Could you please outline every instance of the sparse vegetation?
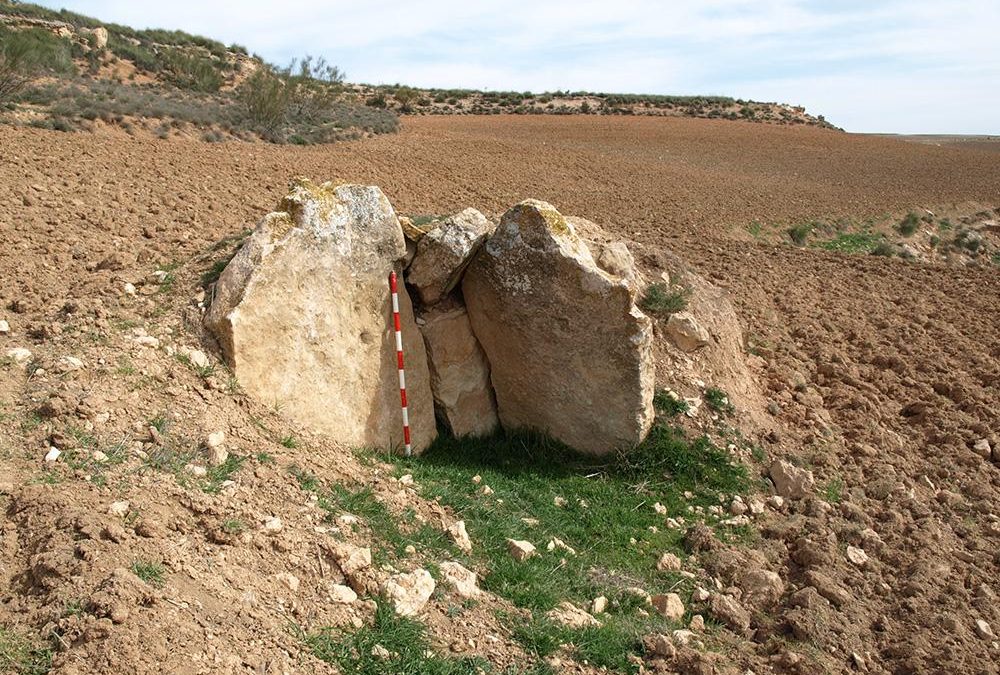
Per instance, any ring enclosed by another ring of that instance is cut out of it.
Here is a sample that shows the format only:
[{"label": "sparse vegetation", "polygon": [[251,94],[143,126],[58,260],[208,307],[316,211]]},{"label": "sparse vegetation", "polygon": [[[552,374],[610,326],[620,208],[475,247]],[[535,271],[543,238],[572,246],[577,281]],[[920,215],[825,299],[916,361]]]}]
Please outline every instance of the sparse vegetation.
[{"label": "sparse vegetation", "polygon": [[793,243],[799,246],[804,246],[809,237],[817,227],[816,223],[810,222],[806,223],[801,223],[788,228],[787,232]]},{"label": "sparse vegetation", "polygon": [[406,673],[416,675],[475,675],[489,670],[489,664],[478,658],[450,658],[437,655],[433,652],[423,624],[416,620],[396,615],[389,603],[379,598],[373,625],[354,631],[325,629],[309,635],[301,635],[311,648],[315,656],[339,667],[342,672],[360,675],[382,675],[386,673]]},{"label": "sparse vegetation", "polygon": [[691,289],[680,287],[671,287],[662,282],[656,282],[647,287],[638,305],[646,312],[664,318],[686,309],[691,293]]},{"label": "sparse vegetation", "polygon": [[832,240],[817,242],[813,245],[818,248],[833,251],[856,254],[865,254],[870,253],[878,246],[885,241],[883,235],[866,231],[851,233],[842,233]]},{"label": "sparse vegetation", "polygon": [[921,220],[917,214],[913,212],[909,212],[898,224],[896,228],[900,234],[906,237],[912,236],[918,230]]},{"label": "sparse vegetation", "polygon": [[0,625],[0,672],[16,675],[44,675],[50,671],[53,653],[50,647],[43,645],[40,641],[32,639],[10,627]]},{"label": "sparse vegetation", "polygon": [[843,481],[838,478],[832,478],[824,486],[822,490],[822,495],[825,501],[832,504],[840,503],[843,495]]},{"label": "sparse vegetation", "polygon": [[134,560],[131,566],[131,571],[138,577],[145,582],[156,587],[162,587],[165,583],[165,569],[161,562],[146,560]]},{"label": "sparse vegetation", "polygon": [[689,410],[690,406],[684,399],[677,396],[666,390],[660,389],[655,392],[653,402],[657,412],[667,417],[672,417],[685,413]]},{"label": "sparse vegetation", "polygon": [[729,415],[734,413],[735,409],[729,400],[728,396],[723,390],[714,387],[706,389],[704,395],[704,399],[706,404],[712,411],[722,415]]},{"label": "sparse vegetation", "polygon": [[886,257],[893,257],[897,255],[897,247],[887,241],[881,241],[870,251],[871,255]]}]

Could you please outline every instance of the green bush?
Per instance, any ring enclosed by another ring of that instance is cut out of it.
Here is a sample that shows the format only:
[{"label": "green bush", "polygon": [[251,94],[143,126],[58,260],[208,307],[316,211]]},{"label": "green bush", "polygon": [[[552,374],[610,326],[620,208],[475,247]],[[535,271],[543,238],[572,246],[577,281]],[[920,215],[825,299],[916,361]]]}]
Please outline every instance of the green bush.
[{"label": "green bush", "polygon": [[684,288],[669,288],[666,283],[658,282],[647,287],[640,301],[640,306],[645,312],[662,317],[667,317],[674,313],[684,310],[687,306],[691,293],[690,289]]},{"label": "green bush", "polygon": [[261,67],[241,84],[237,92],[238,98],[244,106],[248,120],[266,135],[273,135],[285,121],[291,104],[291,91],[279,74],[269,67]]},{"label": "green bush", "polygon": [[904,236],[909,237],[916,233],[921,221],[919,216],[913,212],[909,212],[897,226],[897,231]]},{"label": "green bush", "polygon": [[809,223],[803,223],[790,227],[787,231],[791,239],[796,245],[801,246],[805,244],[809,236],[815,229],[816,225],[811,222]]},{"label": "green bush", "polygon": [[175,49],[166,52],[163,57],[163,67],[167,74],[168,81],[180,88],[206,93],[217,92],[225,81],[225,77],[218,62],[211,58],[188,54]]},{"label": "green bush", "polygon": [[70,41],[57,37],[45,30],[34,28],[16,31],[12,31],[0,28],[0,101],[10,100],[26,87],[33,78],[43,73],[70,75],[75,73]]}]

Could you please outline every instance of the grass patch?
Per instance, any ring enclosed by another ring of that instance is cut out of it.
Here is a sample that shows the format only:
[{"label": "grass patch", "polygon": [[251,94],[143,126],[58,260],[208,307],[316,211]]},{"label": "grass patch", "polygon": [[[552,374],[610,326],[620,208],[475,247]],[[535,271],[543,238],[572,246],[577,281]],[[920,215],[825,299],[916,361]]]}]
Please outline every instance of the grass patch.
[{"label": "grass patch", "polygon": [[138,577],[145,582],[153,586],[160,588],[165,584],[165,569],[161,562],[143,560],[135,560],[131,566],[131,571]]},{"label": "grass patch", "polygon": [[316,657],[337,666],[342,672],[357,675],[382,675],[386,673],[421,675],[474,675],[489,671],[489,664],[481,659],[471,658],[456,659],[437,655],[433,652],[423,624],[413,619],[397,616],[389,603],[379,600],[373,625],[355,631],[323,630],[303,637]]},{"label": "grass patch", "polygon": [[833,478],[826,483],[822,489],[822,498],[830,504],[836,504],[841,502],[843,494],[844,485],[842,480],[838,478]]},{"label": "grass patch", "polygon": [[[500,433],[487,439],[440,437],[420,458],[399,459],[397,471],[412,474],[424,497],[438,500],[465,520],[476,549],[490,571],[482,586],[535,613],[536,617],[567,599],[585,607],[598,594],[612,598],[606,631],[592,636],[594,645],[633,643],[633,637],[649,627],[650,617],[638,617],[634,606],[621,597],[629,586],[641,586],[653,593],[668,589],[677,579],[656,570],[656,563],[662,552],[681,552],[682,531],[665,527],[665,516],[689,516],[687,505],[707,507],[719,503],[719,495],[743,492],[750,486],[746,470],[730,463],[728,455],[704,437],[690,441],[680,430],[658,423],[646,441],[632,452],[605,461],[583,456],[550,439],[534,433]],[[508,553],[506,539],[525,539],[535,544],[541,555],[516,563]],[[576,550],[576,556],[560,550],[546,551],[546,544],[557,537]],[[482,486],[488,485],[494,493],[484,496]],[[666,514],[658,513],[655,502],[666,508]],[[684,497],[685,490],[694,494],[690,501]]]},{"label": "grass patch", "polygon": [[650,314],[665,318],[675,313],[686,309],[691,293],[691,289],[679,287],[669,287],[666,283],[658,282],[646,287],[639,304],[644,311]]},{"label": "grass patch", "polygon": [[735,408],[730,402],[727,394],[723,390],[713,387],[707,389],[704,394],[704,399],[707,406],[713,411],[722,415],[730,415],[735,412]]},{"label": "grass patch", "polygon": [[290,449],[294,449],[298,447],[298,442],[296,438],[292,435],[287,435],[281,438],[280,443],[283,447]]},{"label": "grass patch", "polygon": [[831,251],[854,254],[870,254],[884,239],[884,235],[865,231],[854,233],[841,233],[836,238],[814,243],[815,247]]},{"label": "grass patch", "polygon": [[372,548],[373,560],[380,564],[397,560],[403,557],[408,546],[413,546],[419,551],[430,552],[439,557],[443,555],[453,556],[456,551],[447,536],[431,524],[417,522],[415,511],[409,510],[399,515],[393,513],[377,499],[371,488],[358,486],[350,487],[340,484],[326,485],[312,474],[294,465],[288,468],[303,490],[315,493],[318,497],[317,505],[327,513],[329,522],[334,522],[339,515],[348,514],[356,516],[370,529],[375,540]]},{"label": "grass patch", "polygon": [[44,675],[50,671],[53,653],[51,648],[12,629],[4,626],[0,626],[0,672],[16,675]]},{"label": "grass patch", "polygon": [[667,417],[673,417],[688,412],[690,405],[683,399],[664,389],[660,389],[655,392],[653,402],[656,412]]}]

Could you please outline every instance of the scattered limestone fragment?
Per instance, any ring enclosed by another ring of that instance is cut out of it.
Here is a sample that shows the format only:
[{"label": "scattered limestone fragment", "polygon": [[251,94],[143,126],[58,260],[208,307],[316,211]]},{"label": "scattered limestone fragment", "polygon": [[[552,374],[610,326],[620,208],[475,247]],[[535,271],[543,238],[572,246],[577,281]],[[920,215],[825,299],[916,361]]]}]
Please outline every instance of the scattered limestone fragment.
[{"label": "scattered limestone fragment", "polygon": [[652,402],[654,382],[651,321],[633,305],[634,294],[625,280],[598,268],[585,241],[554,207],[538,200],[525,200],[504,213],[500,225],[468,267],[461,283],[472,327],[489,361],[501,424],[507,429],[530,428],[542,431],[578,450],[597,456],[638,444],[649,431],[654,417]]},{"label": "scattered limestone fragment", "polygon": [[864,549],[848,545],[846,551],[846,556],[849,562],[859,567],[863,567],[868,563],[869,557]]},{"label": "scattered limestone fragment", "polygon": [[[395,448],[402,445],[394,332],[386,318],[391,316],[388,277],[407,253],[402,230],[390,202],[376,186],[316,184],[300,178],[280,204],[280,211],[266,215],[220,276],[204,322],[220,342],[224,357],[242,387],[252,396],[269,403],[280,400],[284,414],[346,445]],[[424,346],[404,284],[400,286],[399,295],[413,451],[420,452],[434,440],[436,427]]]},{"label": "scattered limestone fragment", "polygon": [[468,569],[458,562],[452,561],[446,561],[439,564],[443,582],[454,590],[456,594],[463,598],[471,598],[476,597],[479,593],[476,573]]},{"label": "scattered limestone fragment", "polygon": [[657,570],[662,571],[675,571],[680,570],[682,566],[682,562],[679,557],[671,553],[664,553],[657,563]]},{"label": "scattered limestone fragment", "polygon": [[444,220],[419,240],[416,255],[408,270],[407,280],[416,290],[422,302],[428,305],[434,304],[456,287],[467,266],[482,244],[493,232],[495,227],[482,213],[472,208],[468,208]]},{"label": "scattered limestone fragment", "polygon": [[815,484],[815,480],[811,471],[797,467],[784,460],[775,460],[771,465],[769,472],[778,494],[781,498],[796,499],[801,499],[812,493]]},{"label": "scattered limestone fragment", "polygon": [[465,553],[471,553],[472,549],[472,543],[467,531],[464,520],[459,520],[449,527],[447,531],[452,538],[458,548]]},{"label": "scattered limestone fragment", "polygon": [[661,615],[671,621],[678,621],[683,617],[685,609],[682,601],[679,595],[675,593],[665,593],[651,596],[651,602],[655,610]]},{"label": "scattered limestone fragment", "polygon": [[551,551],[558,549],[566,552],[571,555],[577,555],[577,551],[562,540],[558,538],[552,538],[546,546],[546,550]]},{"label": "scattered limestone fragment", "polygon": [[435,583],[431,573],[424,569],[418,569],[411,573],[402,573],[391,576],[382,584],[382,593],[391,604],[395,612],[401,616],[415,616],[429,600],[435,589]]},{"label": "scattered limestone fragment", "polygon": [[710,611],[714,616],[733,630],[740,633],[744,633],[749,629],[751,621],[751,615],[736,599],[728,595],[717,593],[712,595],[710,603]]},{"label": "scattered limestone fragment", "polygon": [[265,519],[264,524],[264,530],[269,534],[276,534],[283,529],[283,525],[281,519],[274,516],[272,516]]},{"label": "scattered limestone fragment", "polygon": [[677,312],[670,316],[666,325],[666,333],[676,347],[685,352],[692,352],[708,345],[711,341],[711,337],[707,330],[688,312]]},{"label": "scattered limestone fragment", "polygon": [[979,637],[992,640],[996,637],[989,623],[981,619],[976,619],[976,632]]},{"label": "scattered limestone fragment", "polygon": [[228,460],[229,454],[225,444],[225,433],[221,430],[208,435],[205,442],[208,463],[212,466],[220,466]]},{"label": "scattered limestone fragment", "polygon": [[339,604],[350,604],[356,601],[358,597],[356,592],[348,586],[331,582],[328,587],[328,594],[332,602]]},{"label": "scattered limestone fragment", "polygon": [[61,450],[54,446],[50,447],[44,458],[44,462],[51,463],[57,461],[61,454]]},{"label": "scattered limestone fragment", "polygon": [[118,517],[123,518],[129,513],[130,507],[130,502],[125,500],[112,502],[109,506],[107,514]]},{"label": "scattered limestone fragment", "polygon": [[31,362],[33,358],[33,355],[31,351],[25,348],[14,348],[7,350],[6,357],[12,361],[17,365],[25,365]]},{"label": "scattered limestone fragment", "polygon": [[508,539],[507,542],[509,554],[519,563],[538,554],[535,546],[529,542],[522,540]]},{"label": "scattered limestone fragment", "polygon": [[592,627],[600,627],[602,623],[589,613],[570,602],[564,601],[555,608],[546,613],[546,617],[555,622],[573,629],[580,629]]}]

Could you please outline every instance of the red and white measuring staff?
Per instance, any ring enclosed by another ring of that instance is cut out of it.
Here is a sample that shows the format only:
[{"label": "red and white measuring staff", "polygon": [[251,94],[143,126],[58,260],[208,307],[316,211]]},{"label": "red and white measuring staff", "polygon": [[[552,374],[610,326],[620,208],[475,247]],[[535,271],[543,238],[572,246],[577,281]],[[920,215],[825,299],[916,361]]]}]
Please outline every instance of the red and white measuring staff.
[{"label": "red and white measuring staff", "polygon": [[389,280],[392,298],[392,306],[396,345],[399,382],[401,399],[403,427],[405,448],[405,456],[410,457],[412,452],[405,381],[404,364],[397,286],[397,274],[393,271],[390,275]]}]

